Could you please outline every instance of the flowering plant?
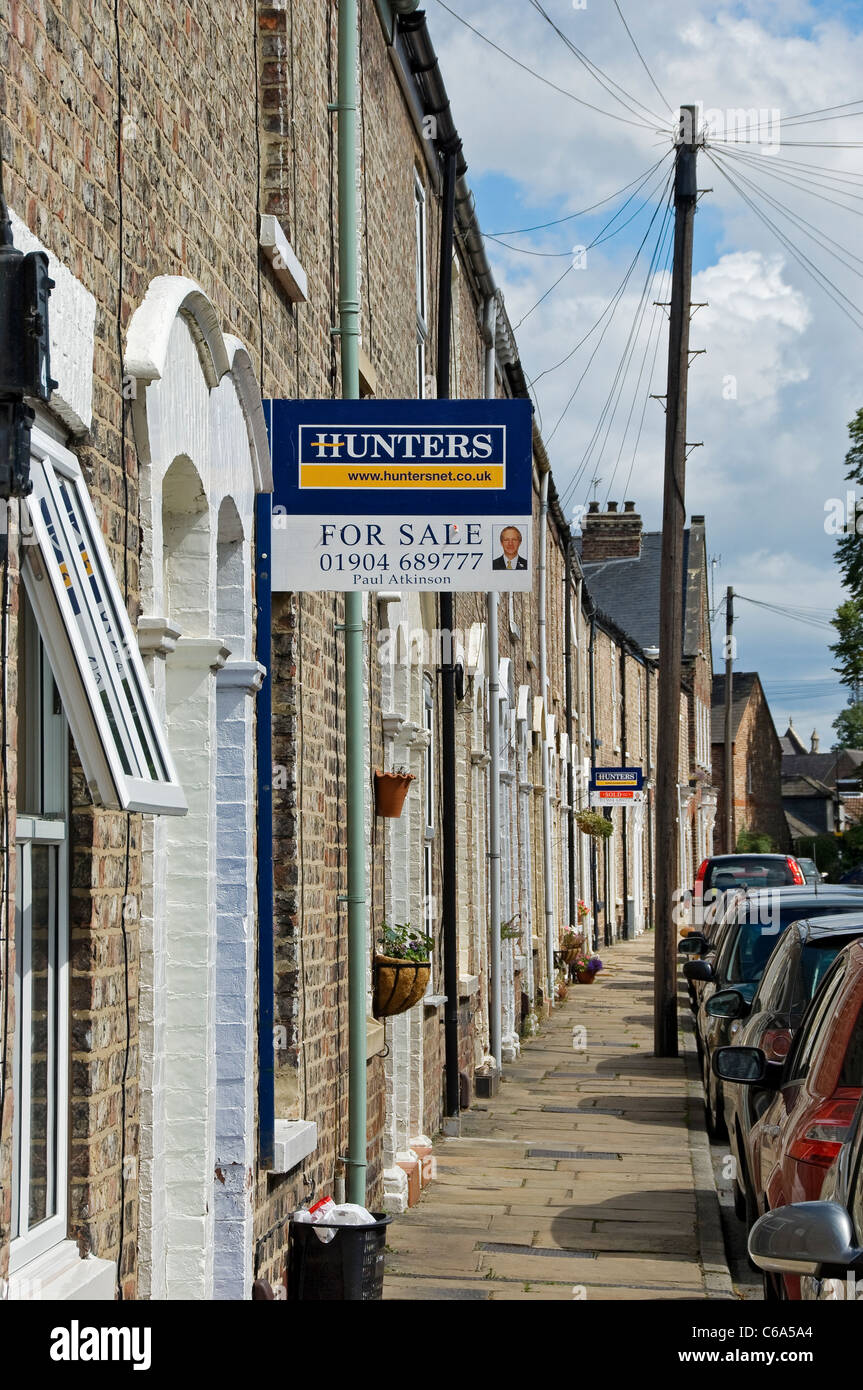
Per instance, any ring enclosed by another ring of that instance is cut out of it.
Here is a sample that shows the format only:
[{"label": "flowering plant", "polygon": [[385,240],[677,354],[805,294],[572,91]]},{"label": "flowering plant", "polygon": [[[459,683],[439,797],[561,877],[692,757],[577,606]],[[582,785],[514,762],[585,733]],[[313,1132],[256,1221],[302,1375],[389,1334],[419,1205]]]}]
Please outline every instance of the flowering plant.
[{"label": "flowering plant", "polygon": [[585,920],[589,914],[589,909],[587,903],[583,900],[578,900],[577,907],[577,912],[579,923]]},{"label": "flowering plant", "polygon": [[573,963],[577,972],[596,974],[604,968],[603,963],[598,956],[589,957],[585,955],[581,955]]}]

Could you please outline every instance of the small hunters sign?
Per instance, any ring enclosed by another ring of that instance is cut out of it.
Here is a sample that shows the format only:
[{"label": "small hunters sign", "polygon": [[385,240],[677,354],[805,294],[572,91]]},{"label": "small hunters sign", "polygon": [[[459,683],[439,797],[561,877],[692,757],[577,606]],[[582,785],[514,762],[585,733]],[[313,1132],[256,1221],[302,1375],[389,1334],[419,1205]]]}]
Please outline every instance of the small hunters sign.
[{"label": "small hunters sign", "polygon": [[643,797],[643,770],[637,767],[598,767],[594,769],[590,784],[590,800],[592,805],[604,805],[640,801]]},{"label": "small hunters sign", "polygon": [[526,400],[422,401],[265,401],[274,475],[272,549],[273,591],[418,588],[422,589],[527,591],[531,588],[532,432],[530,403]]}]

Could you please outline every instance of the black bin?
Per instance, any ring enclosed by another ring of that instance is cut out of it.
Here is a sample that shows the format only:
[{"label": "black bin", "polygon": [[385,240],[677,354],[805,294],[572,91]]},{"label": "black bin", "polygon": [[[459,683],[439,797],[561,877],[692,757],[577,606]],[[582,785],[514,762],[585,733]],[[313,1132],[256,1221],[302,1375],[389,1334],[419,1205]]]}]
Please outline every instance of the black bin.
[{"label": "black bin", "polygon": [[[374,1213],[375,1224],[356,1226],[340,1226],[327,1223],[291,1222],[288,1257],[288,1301],[378,1301],[382,1299],[387,1228],[393,1217],[382,1213]],[[335,1230],[334,1239],[324,1244],[314,1232],[323,1228]]]}]

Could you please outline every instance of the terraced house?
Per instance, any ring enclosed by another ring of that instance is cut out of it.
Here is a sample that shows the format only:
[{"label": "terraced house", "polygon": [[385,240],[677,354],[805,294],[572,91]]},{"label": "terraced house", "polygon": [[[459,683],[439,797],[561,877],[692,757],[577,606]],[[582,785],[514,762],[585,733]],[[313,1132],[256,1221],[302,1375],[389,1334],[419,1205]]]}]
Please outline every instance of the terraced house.
[{"label": "terraced house", "polygon": [[[348,1137],[348,1011],[345,808],[344,599],[338,594],[266,591],[266,531],[273,472],[262,400],[338,396],[337,12],[330,0],[293,0],[283,5],[128,3],[78,5],[12,0],[1,26],[4,184],[15,248],[49,257],[52,394],[32,402],[31,496],[8,501],[8,550],[2,563],[3,754],[2,1141],[0,1148],[0,1277],[9,1298],[245,1299],[256,1276],[281,1280],[292,1210],[342,1186]],[[599,939],[652,925],[652,803],[615,815],[614,835],[601,851],[577,828],[597,754],[655,769],[656,655],[590,591],[537,428],[533,428],[533,591],[509,596],[455,596],[456,922],[444,921],[440,611],[435,594],[368,590],[363,600],[366,819],[367,1205],[396,1212],[418,1197],[429,1139],[496,1078],[555,997],[555,951],[584,898]],[[358,248],[362,394],[380,398],[527,396],[519,351],[481,238],[463,155],[459,155],[449,321],[440,323],[443,167],[457,134],[426,18],[411,0],[363,0],[359,7]],[[372,1017],[372,962],[384,921],[422,924],[433,940],[431,986],[418,1006],[388,1021]],[[415,775],[401,818],[375,816],[373,772],[403,768]],[[457,1030],[458,1107],[446,1102],[446,1028]],[[440,332],[452,341],[449,385],[434,376]],[[457,952],[458,1008],[444,990],[444,966]],[[501,998],[490,992],[492,951],[501,949]]]}]

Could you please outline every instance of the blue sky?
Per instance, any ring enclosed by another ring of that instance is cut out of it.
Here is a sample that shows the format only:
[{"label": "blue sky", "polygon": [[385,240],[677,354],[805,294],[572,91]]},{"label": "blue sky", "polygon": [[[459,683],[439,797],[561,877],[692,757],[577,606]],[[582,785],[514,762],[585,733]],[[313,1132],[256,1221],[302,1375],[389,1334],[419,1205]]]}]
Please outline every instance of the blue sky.
[{"label": "blue sky", "polygon": [[[688,436],[705,444],[689,456],[687,510],[705,514],[718,598],[729,584],[746,597],[792,609],[793,619],[743,601],[737,605],[738,669],[760,671],[780,733],[790,717],[807,738],[817,728],[823,749],[832,742],[831,724],[846,698],[831,669],[829,616],[843,597],[824,516],[831,497],[844,497],[848,421],[863,402],[863,293],[858,212],[863,210],[863,148],[820,148],[826,143],[863,141],[863,115],[789,125],[789,118],[863,98],[863,7],[826,0],[762,0],[732,5],[693,0],[680,18],[663,0],[619,0],[627,22],[667,105],[663,105],[609,0],[543,0],[549,16],[627,97],[620,101],[596,82],[527,0],[445,0],[453,10],[549,81],[602,109],[603,116],[548,88],[471,34],[435,0],[428,0],[429,21],[461,136],[481,224],[488,233],[533,226],[569,215],[619,190],[671,150],[672,110],[689,101],[713,112],[714,137],[730,133],[734,110],[780,111],[779,150],[724,145],[713,137],[699,160],[699,186],[707,189],[696,216],[694,299],[709,301],[692,322],[692,345],[708,350],[692,364]],[[533,387],[559,490],[573,507],[593,496],[589,479],[600,476],[595,495],[620,499],[625,479],[648,529],[659,529],[661,511],[663,416],[660,404],[646,400],[654,349],[658,351],[649,392],[664,391],[665,339],[651,302],[667,294],[659,277],[647,284],[643,318],[636,315],[648,262],[642,255],[575,397],[565,409],[599,334]],[[653,207],[649,207],[563,279],[516,333],[529,380],[561,361],[604,311],[644,235]],[[486,242],[514,326],[571,263],[573,247],[587,245],[628,194],[560,226],[505,238],[519,251]],[[756,184],[755,204],[862,312],[853,323],[740,196],[742,177]],[[633,322],[640,323],[619,401],[601,415]],[[649,181],[620,218],[629,216],[651,187]],[[721,620],[714,634],[715,666],[720,665]],[[816,243],[799,219],[805,219],[822,239]],[[764,200],[777,198],[795,220]]]}]

